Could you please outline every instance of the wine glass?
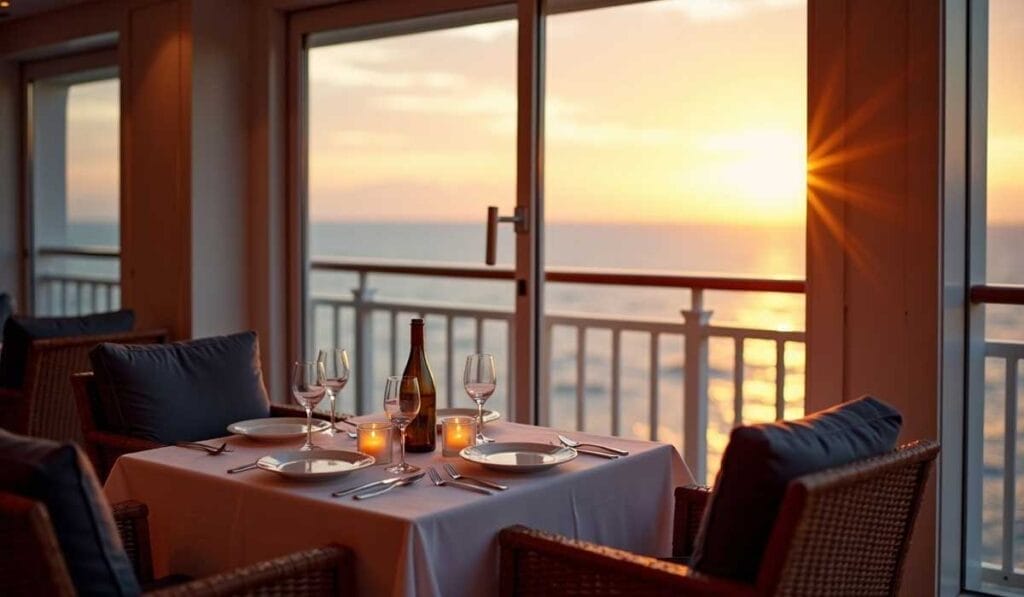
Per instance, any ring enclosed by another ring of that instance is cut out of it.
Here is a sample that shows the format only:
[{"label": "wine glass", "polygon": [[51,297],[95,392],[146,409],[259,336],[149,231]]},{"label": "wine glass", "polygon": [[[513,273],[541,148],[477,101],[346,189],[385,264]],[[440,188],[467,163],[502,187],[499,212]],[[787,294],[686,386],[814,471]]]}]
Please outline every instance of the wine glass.
[{"label": "wine glass", "polygon": [[322,382],[323,378],[321,364],[313,362],[296,362],[293,366],[291,385],[292,393],[296,401],[305,408],[307,419],[307,435],[305,444],[299,449],[303,451],[309,451],[319,448],[312,443],[312,415],[314,407],[323,399],[326,389]]},{"label": "wine glass", "polygon": [[420,393],[417,378],[408,376],[391,376],[387,378],[384,401],[384,409],[392,424],[401,431],[401,458],[400,463],[387,468],[386,471],[392,473],[407,473],[419,470],[416,466],[410,465],[405,462],[405,449],[406,429],[419,412],[420,408]]},{"label": "wine glass", "polygon": [[326,388],[330,403],[330,427],[326,433],[332,436],[344,432],[336,426],[336,403],[349,378],[350,372],[349,358],[346,350],[342,348],[333,348],[329,349],[321,349],[318,354],[317,362],[321,364],[324,376],[323,384]]},{"label": "wine glass", "polygon": [[478,443],[485,443],[495,441],[483,434],[483,404],[494,392],[496,388],[496,372],[493,354],[473,354],[467,357],[464,373],[464,387],[467,394],[478,405],[477,432],[476,438]]}]

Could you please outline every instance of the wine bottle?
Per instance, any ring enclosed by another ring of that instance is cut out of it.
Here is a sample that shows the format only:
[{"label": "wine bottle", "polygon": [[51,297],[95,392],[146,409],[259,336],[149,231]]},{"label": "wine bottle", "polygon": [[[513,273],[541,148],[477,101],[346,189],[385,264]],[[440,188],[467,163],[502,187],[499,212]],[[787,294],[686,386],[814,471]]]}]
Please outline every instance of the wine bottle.
[{"label": "wine bottle", "polygon": [[420,410],[407,429],[406,440],[406,450],[410,452],[430,452],[436,449],[436,393],[434,379],[424,350],[424,319],[413,319],[411,323],[411,348],[403,375],[417,378],[420,392]]}]

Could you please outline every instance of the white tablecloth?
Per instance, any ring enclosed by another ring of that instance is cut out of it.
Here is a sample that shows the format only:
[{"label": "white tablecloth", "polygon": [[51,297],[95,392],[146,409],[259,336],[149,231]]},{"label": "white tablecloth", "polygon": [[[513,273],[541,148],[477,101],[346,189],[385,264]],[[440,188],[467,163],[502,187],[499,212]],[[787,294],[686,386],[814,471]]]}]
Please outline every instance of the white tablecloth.
[{"label": "white tablecloth", "polygon": [[[434,487],[426,477],[415,484],[366,501],[330,497],[331,491],[388,476],[379,465],[327,483],[291,483],[261,469],[230,475],[225,470],[252,461],[272,451],[297,447],[257,443],[236,436],[227,440],[235,451],[217,456],[175,446],[126,455],[118,460],[104,488],[110,502],[135,499],[148,505],[155,574],[179,573],[200,577],[310,547],[336,542],[355,550],[359,595],[430,596],[497,595],[499,565],[497,534],[503,527],[520,524],[649,555],[662,556],[670,552],[674,487],[691,481],[676,450],[671,445],[570,433],[573,438],[590,438],[631,451],[631,456],[612,461],[582,454],[574,461],[542,473],[527,475],[496,473],[454,458],[442,458],[439,447],[433,454],[410,454],[407,460],[420,467],[451,462],[463,472],[505,482],[511,489],[488,496],[449,487]],[[500,441],[536,441],[550,444],[556,433],[549,429],[501,422],[487,425],[487,433]],[[355,440],[318,436],[317,445],[354,450]]]}]

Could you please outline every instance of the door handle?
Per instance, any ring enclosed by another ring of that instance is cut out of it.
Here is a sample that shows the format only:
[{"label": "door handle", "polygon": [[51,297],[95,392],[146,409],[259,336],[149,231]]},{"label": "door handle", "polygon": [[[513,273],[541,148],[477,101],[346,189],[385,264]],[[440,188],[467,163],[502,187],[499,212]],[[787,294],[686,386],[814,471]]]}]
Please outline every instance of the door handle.
[{"label": "door handle", "polygon": [[493,266],[496,262],[496,258],[497,228],[499,223],[513,223],[516,234],[528,232],[528,224],[526,207],[516,207],[513,216],[499,216],[498,207],[489,205],[487,215],[486,249],[485,264]]}]

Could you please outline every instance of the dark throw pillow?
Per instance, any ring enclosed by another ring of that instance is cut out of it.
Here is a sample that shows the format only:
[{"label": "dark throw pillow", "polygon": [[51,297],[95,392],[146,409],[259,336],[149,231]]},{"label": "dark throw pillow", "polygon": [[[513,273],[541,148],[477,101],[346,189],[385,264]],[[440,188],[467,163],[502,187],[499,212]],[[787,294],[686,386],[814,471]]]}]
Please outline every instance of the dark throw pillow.
[{"label": "dark throw pillow", "polygon": [[3,327],[3,346],[0,355],[0,387],[20,389],[23,383],[30,345],[33,340],[63,337],[104,335],[132,331],[134,324],[134,313],[130,309],[78,317],[53,317],[39,318],[12,316]]},{"label": "dark throw pillow", "polygon": [[894,449],[902,422],[900,412],[873,397],[863,397],[797,420],[738,427],[732,432],[710,502],[699,532],[693,558],[693,568],[704,573],[750,583],[755,579],[788,483],[797,477],[889,452]]},{"label": "dark throw pillow", "polygon": [[105,343],[94,348],[90,355],[105,418],[113,431],[152,441],[168,444],[178,441],[196,441],[227,435],[226,427],[236,421],[269,416],[269,402],[262,376],[256,332],[246,332],[232,335],[166,344],[142,345],[121,345]]},{"label": "dark throw pillow", "polygon": [[78,593],[82,595],[138,595],[140,591],[131,563],[123,547],[108,505],[89,462],[74,444],[61,445],[49,440],[19,436],[0,430],[0,490],[45,503],[70,575]]}]

